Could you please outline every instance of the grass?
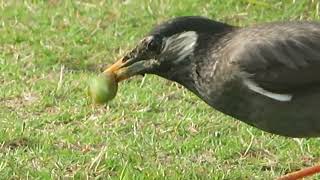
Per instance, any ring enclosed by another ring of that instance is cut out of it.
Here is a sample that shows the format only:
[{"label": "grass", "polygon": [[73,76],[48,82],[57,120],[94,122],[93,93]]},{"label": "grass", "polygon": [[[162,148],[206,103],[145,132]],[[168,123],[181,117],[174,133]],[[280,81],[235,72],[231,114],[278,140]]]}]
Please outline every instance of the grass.
[{"label": "grass", "polygon": [[144,78],[137,77],[121,84],[116,99],[107,106],[94,106],[90,104],[84,91],[88,77],[99,73],[104,66],[111,63],[143,37],[153,25],[174,16],[189,15],[201,15],[236,25],[246,25],[271,21],[304,19],[311,20],[319,20],[319,1],[235,0],[189,0],[181,1],[169,0],[87,1],[61,1],[57,0],[11,1],[0,0],[0,169],[1,179],[48,179],[69,178],[82,179],[86,178],[109,179],[271,179],[291,171],[320,162],[319,139],[291,139],[265,133],[213,110],[187,90],[174,83],[149,75]]}]

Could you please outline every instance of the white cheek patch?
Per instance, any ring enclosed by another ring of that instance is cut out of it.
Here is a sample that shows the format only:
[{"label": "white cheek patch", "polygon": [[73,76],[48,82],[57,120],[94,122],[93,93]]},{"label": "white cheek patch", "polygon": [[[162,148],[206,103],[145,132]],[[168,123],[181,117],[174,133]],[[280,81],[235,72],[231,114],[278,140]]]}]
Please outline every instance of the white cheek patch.
[{"label": "white cheek patch", "polygon": [[244,84],[251,90],[255,92],[268,97],[275,100],[284,102],[287,101],[291,101],[292,97],[292,95],[290,94],[280,94],[271,92],[264,89],[258,86],[254,81],[246,79],[245,81],[244,79]]},{"label": "white cheek patch", "polygon": [[170,51],[177,54],[177,59],[175,59],[174,58],[173,63],[179,63],[179,62],[184,60],[187,56],[191,55],[194,51],[194,49],[196,45],[198,37],[197,33],[193,31],[189,31],[181,33],[177,36],[169,37],[166,42],[163,52]]}]

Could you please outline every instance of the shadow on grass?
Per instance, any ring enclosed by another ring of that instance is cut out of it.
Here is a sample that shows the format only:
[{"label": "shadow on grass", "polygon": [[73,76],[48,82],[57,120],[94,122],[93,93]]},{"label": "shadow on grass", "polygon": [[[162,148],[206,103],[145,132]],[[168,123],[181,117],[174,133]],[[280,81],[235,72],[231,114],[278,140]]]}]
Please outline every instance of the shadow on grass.
[{"label": "shadow on grass", "polygon": [[3,150],[11,150],[9,151],[20,149],[24,149],[25,151],[29,148],[30,148],[34,147],[37,142],[26,137],[19,137],[10,140],[4,141],[0,147],[0,151]]}]

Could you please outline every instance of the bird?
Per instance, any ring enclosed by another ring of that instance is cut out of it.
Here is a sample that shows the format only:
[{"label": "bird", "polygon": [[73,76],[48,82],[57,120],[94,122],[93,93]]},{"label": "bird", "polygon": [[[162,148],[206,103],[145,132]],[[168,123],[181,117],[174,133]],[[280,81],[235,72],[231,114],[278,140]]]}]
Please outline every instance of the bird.
[{"label": "bird", "polygon": [[[301,138],[320,137],[320,131],[320,23],[312,21],[282,21],[263,23],[244,27],[236,26],[199,16],[183,16],[170,19],[155,26],[136,45],[116,62],[102,73],[115,73],[119,82],[136,75],[154,74],[182,85],[189,90],[214,109],[254,127],[270,133],[288,137]],[[320,171],[320,166],[318,166],[316,171]]]}]

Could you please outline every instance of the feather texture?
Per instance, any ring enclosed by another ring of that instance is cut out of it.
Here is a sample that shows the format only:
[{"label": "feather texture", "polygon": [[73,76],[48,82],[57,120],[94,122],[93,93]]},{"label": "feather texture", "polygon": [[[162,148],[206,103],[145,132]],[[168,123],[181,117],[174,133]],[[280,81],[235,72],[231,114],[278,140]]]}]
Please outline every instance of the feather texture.
[{"label": "feather texture", "polygon": [[306,88],[316,86],[320,86],[320,23],[299,22],[294,23],[283,23],[262,25],[250,28],[240,29],[225,48],[229,52],[228,56],[230,63],[239,65],[240,68],[245,72],[251,75],[251,79],[264,89],[279,93],[290,93],[303,90]]}]

